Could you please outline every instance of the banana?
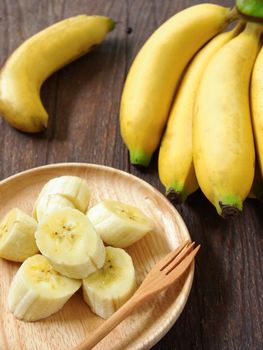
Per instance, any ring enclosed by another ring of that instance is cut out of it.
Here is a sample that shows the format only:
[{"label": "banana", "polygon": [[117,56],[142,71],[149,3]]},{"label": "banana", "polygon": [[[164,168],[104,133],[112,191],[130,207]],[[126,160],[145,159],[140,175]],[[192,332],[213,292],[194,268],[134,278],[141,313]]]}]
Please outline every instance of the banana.
[{"label": "banana", "polygon": [[41,191],[38,198],[36,203],[39,203],[41,197],[49,195],[57,194],[62,196],[71,201],[74,206],[82,212],[86,212],[89,203],[90,195],[90,191],[86,181],[78,176],[61,176],[52,179],[47,182]]},{"label": "banana", "polygon": [[188,195],[195,191],[198,187],[193,164],[192,135],[192,119],[195,99],[198,89],[202,74],[208,63],[216,52],[225,44],[240,32],[242,26],[238,25],[236,28],[229,32],[223,33],[217,36],[213,39],[196,55],[188,68],[176,94],[169,117],[167,126],[161,143],[158,160],[159,176],[161,181],[166,189],[166,194],[171,200],[179,203],[184,201]]},{"label": "banana", "polygon": [[208,65],[201,82],[197,99],[193,127],[193,135],[194,165],[199,185],[206,196],[214,205],[219,213],[224,217],[236,215],[242,208],[243,201],[248,195],[253,181],[255,156],[250,116],[249,95],[249,86],[251,73],[259,48],[260,37],[262,29],[258,24],[249,23],[243,32],[233,39],[217,52]]},{"label": "banana", "polygon": [[109,18],[101,16],[92,16],[80,15],[75,17],[69,18],[55,24],[38,33],[27,40],[19,47],[12,54],[3,67],[0,74],[0,112],[9,123],[16,128],[22,131],[32,133],[41,131],[47,127],[48,119],[48,115],[40,99],[40,89],[42,84],[52,73],[74,60],[87,53],[91,48],[100,43],[105,37],[108,32],[114,28],[114,22]]},{"label": "banana", "polygon": [[36,321],[48,317],[61,309],[68,300],[81,286],[81,281],[68,278],[63,276],[54,270],[47,258],[38,254],[29,258],[21,265],[14,278],[9,289],[8,300],[8,307],[15,317],[27,321]]},{"label": "banana", "polygon": [[55,270],[68,277],[79,279],[84,278],[98,269],[102,267],[105,261],[105,249],[101,239],[94,229],[86,215],[75,209],[66,207],[55,210],[44,216],[39,224],[35,235],[37,245],[41,253],[49,259]]},{"label": "banana", "polygon": [[106,200],[97,204],[88,211],[87,215],[94,227],[96,231],[101,237],[106,244],[116,247],[125,248],[139,240],[148,232],[152,231],[153,226],[149,218],[137,208],[127,204],[118,201]]},{"label": "banana", "polygon": [[257,156],[258,161],[261,175],[263,178],[263,104],[262,100],[263,86],[263,50],[262,48],[256,60],[255,65],[253,71],[251,82],[251,99],[252,117],[254,136],[256,146]]},{"label": "banana", "polygon": [[201,4],[188,8],[172,17],[153,33],[144,45],[136,57],[131,67],[126,80],[121,100],[120,115],[120,125],[122,137],[130,152],[130,163],[146,166],[149,164],[152,154],[159,144],[168,115],[175,89],[178,81],[187,64],[194,55],[208,40],[221,31],[234,19],[235,15],[231,9],[212,4]]},{"label": "banana", "polygon": [[75,208],[74,204],[69,200],[61,195],[57,194],[51,194],[47,195],[41,195],[35,204],[33,211],[33,215],[36,219],[37,221],[41,221],[42,217],[56,209],[60,208],[67,207]]},{"label": "banana", "polygon": [[14,208],[8,212],[0,224],[0,257],[13,261],[18,262],[22,262],[29,257],[37,253],[38,249],[36,244],[34,235],[36,230],[37,224],[35,220],[18,208]]},{"label": "banana", "polygon": [[94,273],[87,278],[83,280],[83,296],[86,303],[90,306],[92,311],[104,319],[108,318],[131,297],[135,291],[136,287],[135,271],[131,257],[121,248],[106,247],[106,262],[102,269]]}]

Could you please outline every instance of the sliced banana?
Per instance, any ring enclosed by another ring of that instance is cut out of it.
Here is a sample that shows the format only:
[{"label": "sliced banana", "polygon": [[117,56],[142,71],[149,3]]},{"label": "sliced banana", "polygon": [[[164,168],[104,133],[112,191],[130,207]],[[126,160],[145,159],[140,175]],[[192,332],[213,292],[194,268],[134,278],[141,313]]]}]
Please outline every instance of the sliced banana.
[{"label": "sliced banana", "polygon": [[9,289],[8,300],[8,307],[15,317],[27,321],[35,321],[49,316],[61,309],[68,300],[81,286],[81,281],[65,277],[54,270],[48,259],[41,255],[38,254],[29,258],[21,265],[14,278]]},{"label": "sliced banana", "polygon": [[73,203],[76,208],[83,212],[86,212],[89,203],[90,195],[90,191],[86,181],[78,176],[63,176],[57,177],[52,179],[47,182],[41,191],[38,199],[44,195],[58,194],[65,197]]},{"label": "sliced banana", "polygon": [[144,235],[152,230],[152,224],[149,218],[139,209],[130,205],[119,202],[119,201],[106,200],[99,203],[90,209],[87,214],[89,219],[104,242],[112,246],[117,247],[124,248],[132,244],[142,238]]},{"label": "sliced banana", "polygon": [[62,274],[68,277],[80,279],[84,278],[103,266],[105,261],[105,248],[101,239],[94,229],[86,215],[75,209],[71,208],[61,208],[53,211],[43,217],[37,228],[36,235],[36,241],[40,252],[48,258],[55,269]]},{"label": "sliced banana", "polygon": [[43,195],[39,197],[35,204],[33,211],[33,216],[37,219],[35,220],[40,221],[43,217],[45,215],[51,212],[56,209],[60,208],[67,207],[75,208],[74,204],[69,200],[61,195],[57,194],[51,194],[47,195]]},{"label": "sliced banana", "polygon": [[37,224],[35,220],[31,217],[21,210],[17,208],[14,208],[8,212],[0,224],[0,257],[13,261],[18,262],[22,262],[29,257],[37,253],[38,249],[36,244],[34,235],[36,230]]},{"label": "sliced banana", "polygon": [[109,317],[131,297],[136,288],[135,272],[132,260],[130,256],[123,249],[111,247],[106,247],[106,260],[103,268],[94,273],[87,278],[83,280],[83,296],[85,301],[91,308],[91,310],[99,316],[105,319]]}]

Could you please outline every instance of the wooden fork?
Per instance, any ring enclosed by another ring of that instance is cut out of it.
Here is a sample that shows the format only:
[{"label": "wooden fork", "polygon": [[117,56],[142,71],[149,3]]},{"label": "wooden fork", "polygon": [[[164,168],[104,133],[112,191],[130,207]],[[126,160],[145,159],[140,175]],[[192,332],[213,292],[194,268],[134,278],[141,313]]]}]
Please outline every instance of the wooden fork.
[{"label": "wooden fork", "polygon": [[180,278],[190,265],[198,251],[200,247],[200,244],[193,250],[194,242],[187,241],[178,246],[178,248],[171,252],[157,263],[156,264],[147,275],[143,282],[131,298],[95,331],[91,336],[87,338],[80,344],[72,349],[74,350],[90,350],[124,319],[140,304],[153,297],[158,293],[167,288]]}]

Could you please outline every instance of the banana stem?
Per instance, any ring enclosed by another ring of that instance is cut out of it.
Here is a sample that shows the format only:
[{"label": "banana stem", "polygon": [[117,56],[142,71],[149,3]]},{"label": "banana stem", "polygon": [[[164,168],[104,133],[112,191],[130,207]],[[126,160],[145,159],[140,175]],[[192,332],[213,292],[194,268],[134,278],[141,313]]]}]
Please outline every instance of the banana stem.
[{"label": "banana stem", "polygon": [[236,0],[236,8],[239,15],[249,21],[263,23],[263,9],[262,0]]}]

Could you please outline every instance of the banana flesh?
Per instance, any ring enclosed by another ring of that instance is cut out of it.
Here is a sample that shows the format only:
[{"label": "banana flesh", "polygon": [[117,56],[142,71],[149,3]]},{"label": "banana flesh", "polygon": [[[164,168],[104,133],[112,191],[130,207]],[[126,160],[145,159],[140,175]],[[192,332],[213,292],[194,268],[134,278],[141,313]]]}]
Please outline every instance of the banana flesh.
[{"label": "banana flesh", "polygon": [[83,296],[86,303],[90,306],[92,311],[104,319],[108,318],[132,296],[136,288],[136,283],[134,266],[131,258],[123,249],[111,247],[106,247],[106,262],[102,269],[94,273],[87,278],[83,280]]},{"label": "banana flesh", "polygon": [[251,97],[252,117],[254,133],[256,147],[257,155],[261,176],[263,178],[263,103],[262,99],[263,83],[263,49],[261,49],[254,66],[251,82]]},{"label": "banana flesh", "polygon": [[55,270],[68,277],[79,279],[85,278],[90,274],[102,267],[105,261],[105,249],[101,239],[94,229],[86,215],[75,209],[66,207],[55,210],[44,216],[39,224],[35,235],[37,245],[41,253],[49,259]]},{"label": "banana flesh", "polygon": [[15,317],[27,321],[34,321],[48,317],[61,309],[68,300],[81,286],[81,281],[68,278],[55,271],[47,259],[41,255],[34,255],[26,260],[20,267],[13,280],[10,287],[8,297],[8,307]]},{"label": "banana flesh", "polygon": [[124,248],[136,242],[153,229],[153,226],[150,220],[142,211],[137,208],[118,201],[106,200],[97,204],[88,211],[87,216],[102,239],[107,244],[116,247]]},{"label": "banana flesh", "polygon": [[47,195],[41,195],[35,204],[33,211],[33,215],[36,219],[37,221],[41,221],[42,217],[56,209],[60,208],[67,207],[75,208],[74,204],[69,200],[61,195],[57,194],[51,194]]},{"label": "banana flesh", "polygon": [[196,96],[203,73],[208,63],[216,52],[225,44],[241,31],[243,26],[239,25],[230,32],[220,34],[210,41],[194,58],[187,70],[177,93],[170,113],[166,130],[163,137],[159,153],[158,165],[159,171],[159,176],[161,181],[165,187],[167,196],[174,201],[183,202],[187,197],[199,187],[196,179],[193,162],[192,135],[192,125],[194,105]]},{"label": "banana flesh", "polygon": [[172,17],[156,30],[144,45],[136,57],[131,67],[126,80],[121,100],[120,119],[121,135],[130,152],[131,163],[145,166],[149,164],[152,154],[159,144],[168,115],[177,83],[187,64],[197,51],[210,39],[225,28],[229,22],[233,20],[233,14],[230,9],[212,4],[200,4],[184,10]]},{"label": "banana flesh", "polygon": [[253,181],[255,157],[252,130],[250,117],[249,94],[249,88],[250,78],[254,62],[258,53],[262,28],[258,25],[249,23],[243,32],[233,39],[217,52],[208,65],[201,82],[196,105],[193,129],[194,165],[199,185],[206,196],[215,206],[219,214],[225,217],[236,215],[242,208],[242,203],[249,193]]},{"label": "banana flesh", "polygon": [[74,206],[81,211],[84,212],[87,210],[90,198],[90,191],[86,181],[78,176],[62,176],[51,179],[47,182],[41,191],[37,200],[37,204],[43,196],[52,195],[56,194],[62,196],[71,201]]},{"label": "banana flesh", "polygon": [[51,26],[38,33],[27,40],[18,48],[11,55],[3,67],[0,74],[0,112],[9,123],[16,128],[26,132],[39,132],[47,127],[48,119],[48,115],[40,99],[40,89],[42,84],[52,73],[74,60],[87,53],[93,46],[102,42],[108,32],[114,28],[114,23],[109,17],[80,15],[78,16],[66,19]]},{"label": "banana flesh", "polygon": [[22,262],[29,257],[36,254],[38,252],[38,248],[35,241],[35,233],[37,226],[37,224],[35,220],[18,208],[14,208],[8,212],[0,224],[0,257],[13,261],[18,262]]}]

